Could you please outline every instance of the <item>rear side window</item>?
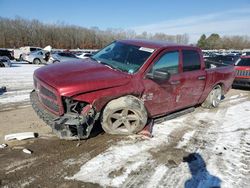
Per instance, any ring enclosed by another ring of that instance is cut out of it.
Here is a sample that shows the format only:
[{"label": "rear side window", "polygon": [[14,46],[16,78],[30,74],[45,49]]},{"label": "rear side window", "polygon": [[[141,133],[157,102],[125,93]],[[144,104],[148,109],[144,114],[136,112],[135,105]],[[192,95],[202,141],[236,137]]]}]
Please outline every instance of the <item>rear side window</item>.
[{"label": "rear side window", "polygon": [[200,56],[198,52],[199,51],[193,50],[184,50],[182,51],[183,55],[183,72],[189,71],[200,70],[201,67]]},{"label": "rear side window", "polygon": [[161,56],[159,60],[155,63],[150,72],[155,71],[153,70],[158,70],[165,71],[169,72],[171,75],[174,74],[178,73],[179,56],[179,52],[177,51],[170,51],[172,52],[168,52]]}]

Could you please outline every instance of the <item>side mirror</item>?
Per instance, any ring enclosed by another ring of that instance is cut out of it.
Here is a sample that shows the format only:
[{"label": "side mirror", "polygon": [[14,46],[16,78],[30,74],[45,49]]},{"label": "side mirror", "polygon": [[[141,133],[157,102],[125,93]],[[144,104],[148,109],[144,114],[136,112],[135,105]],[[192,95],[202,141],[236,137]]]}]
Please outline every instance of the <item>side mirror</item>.
[{"label": "side mirror", "polygon": [[158,70],[154,70],[153,73],[149,73],[147,74],[147,78],[158,81],[165,81],[169,79],[171,75],[170,74],[168,71],[164,71],[157,69]]}]

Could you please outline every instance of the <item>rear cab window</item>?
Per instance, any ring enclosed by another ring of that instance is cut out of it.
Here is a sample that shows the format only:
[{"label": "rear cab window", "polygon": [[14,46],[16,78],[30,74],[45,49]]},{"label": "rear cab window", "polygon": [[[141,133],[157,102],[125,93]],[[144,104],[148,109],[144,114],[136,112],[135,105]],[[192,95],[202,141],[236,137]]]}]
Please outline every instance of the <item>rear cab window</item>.
[{"label": "rear cab window", "polygon": [[183,62],[183,72],[185,72],[199,70],[201,69],[201,61],[199,52],[195,50],[182,50]]}]

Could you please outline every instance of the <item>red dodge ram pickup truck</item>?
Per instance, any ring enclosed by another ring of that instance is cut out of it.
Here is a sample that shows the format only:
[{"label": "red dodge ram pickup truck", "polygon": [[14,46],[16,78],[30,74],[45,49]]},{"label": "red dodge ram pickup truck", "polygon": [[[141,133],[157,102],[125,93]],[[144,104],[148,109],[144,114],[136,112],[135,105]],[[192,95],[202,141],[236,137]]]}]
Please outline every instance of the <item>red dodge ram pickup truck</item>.
[{"label": "red dodge ram pickup truck", "polygon": [[41,118],[48,124],[59,137],[66,139],[82,139],[87,138],[90,134],[95,122],[100,121],[103,129],[110,134],[132,134],[140,132],[150,119],[166,115],[200,104],[204,107],[211,108],[218,106],[222,96],[230,89],[235,76],[234,66],[217,65],[207,62],[205,63],[200,49],[195,47],[153,41],[141,40],[120,40],[112,43],[98,52],[90,58],[81,61],[53,64],[37,69],[34,74],[34,85],[35,89],[31,92],[31,99],[34,109]]}]

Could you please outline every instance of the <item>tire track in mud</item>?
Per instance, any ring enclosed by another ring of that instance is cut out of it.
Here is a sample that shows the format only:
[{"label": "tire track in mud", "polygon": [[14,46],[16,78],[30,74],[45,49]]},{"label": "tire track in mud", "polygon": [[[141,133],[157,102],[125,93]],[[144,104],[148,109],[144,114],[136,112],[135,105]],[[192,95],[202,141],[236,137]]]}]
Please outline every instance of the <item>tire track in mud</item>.
[{"label": "tire track in mud", "polygon": [[[0,186],[15,187],[24,187],[23,185],[30,187],[57,187],[61,186],[72,187],[99,187],[96,185],[79,182],[65,180],[64,177],[74,174],[83,164],[103,151],[115,142],[121,138],[117,137],[111,137],[107,135],[101,135],[95,138],[85,141],[75,142],[56,139],[39,139],[31,143],[26,143],[24,146],[35,152],[31,155],[23,154],[21,150],[22,146],[18,146],[17,149],[7,148],[1,157],[6,158],[5,162],[0,162],[0,165],[5,168],[0,169]],[[81,146],[76,146],[78,142]],[[16,159],[19,162],[15,162]]]},{"label": "tire track in mud", "polygon": [[132,173],[130,175],[123,184],[122,188],[123,187],[151,187],[157,187],[160,185],[162,185],[166,178],[166,174],[170,171],[171,168],[175,168],[177,166],[182,162],[182,158],[187,155],[187,154],[188,153],[181,149],[175,148],[182,137],[186,132],[190,130],[191,129],[187,126],[188,127],[183,127],[174,129],[170,134],[169,136],[169,140],[167,144],[163,144],[156,148],[153,148],[148,151],[150,154],[150,158],[144,166],[142,166],[138,169]]},{"label": "tire track in mud", "polygon": [[[185,135],[183,136],[184,140],[183,140],[178,144],[177,148],[182,148],[188,153],[199,153],[205,160],[209,167],[211,163],[216,163],[216,168],[220,168],[224,161],[219,158],[222,154],[221,150],[217,151],[214,151],[214,147],[219,144],[218,137],[221,133],[222,137],[225,131],[219,129],[228,127],[223,126],[224,121],[222,117],[227,116],[228,110],[228,104],[222,105],[220,109],[206,110],[208,112],[204,114],[204,108],[200,117],[197,118],[197,113],[193,113],[185,120],[186,124],[189,124],[189,131],[185,134],[190,134],[185,141]],[[250,134],[246,134],[245,129],[240,129],[237,131],[242,131],[245,135],[236,136],[236,138],[241,138],[239,145],[235,145],[233,151],[235,155],[240,155],[239,160],[236,156],[232,156],[232,158],[238,159],[235,161],[230,160],[220,169],[224,169],[218,175],[222,175],[228,172],[222,183],[227,182],[228,179],[231,179],[231,185],[234,185],[234,187],[248,187],[245,185],[249,185],[250,174],[249,170],[250,148],[249,142],[250,142],[249,136],[247,137],[245,136]],[[180,163],[176,168],[172,168],[168,169],[160,182],[158,182],[159,187],[183,187],[186,181],[189,177],[188,167],[184,163]],[[231,122],[232,125],[238,122],[237,120]],[[247,117],[240,120],[241,121],[247,120],[249,118]],[[214,156],[214,160],[211,160],[211,155]],[[226,184],[225,187],[230,186],[230,184]],[[223,150],[229,150],[225,147],[224,147]],[[236,151],[239,146],[240,148],[236,153]],[[212,170],[213,173],[213,167]]]}]

